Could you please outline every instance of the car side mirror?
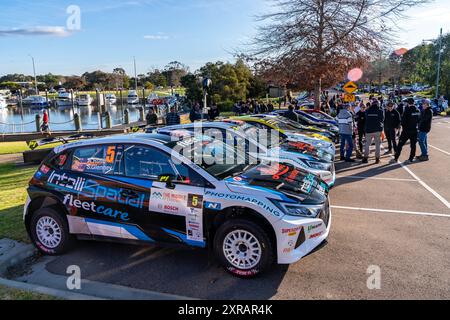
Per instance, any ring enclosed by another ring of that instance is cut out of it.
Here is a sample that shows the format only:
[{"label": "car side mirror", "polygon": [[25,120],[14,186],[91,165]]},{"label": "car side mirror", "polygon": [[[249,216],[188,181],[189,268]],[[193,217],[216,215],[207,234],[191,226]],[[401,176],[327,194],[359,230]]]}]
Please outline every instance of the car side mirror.
[{"label": "car side mirror", "polygon": [[177,178],[172,174],[163,174],[158,176],[158,181],[164,183],[166,183],[166,187],[169,189],[175,189],[175,184],[174,186],[173,181]]}]

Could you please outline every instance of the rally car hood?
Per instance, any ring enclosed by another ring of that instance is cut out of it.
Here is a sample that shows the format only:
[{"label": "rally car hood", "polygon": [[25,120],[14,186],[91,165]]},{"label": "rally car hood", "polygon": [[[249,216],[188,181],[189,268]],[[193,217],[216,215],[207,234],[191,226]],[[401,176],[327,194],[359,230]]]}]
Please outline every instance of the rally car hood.
[{"label": "rally car hood", "polygon": [[302,134],[297,133],[293,132],[285,132],[286,136],[289,141],[298,142],[302,142],[313,145],[314,147],[325,150],[328,153],[330,153],[334,155],[335,151],[335,147],[334,147],[333,143],[327,142],[319,139],[313,138],[308,137]]},{"label": "rally car hood", "polygon": [[296,199],[302,202],[315,203],[322,203],[326,201],[329,190],[328,185],[315,175],[288,164],[273,162],[269,164],[260,164],[252,167],[246,171],[239,175],[226,179],[228,188],[233,192],[247,193],[262,192],[266,192],[266,197],[278,200],[290,200],[295,202]]},{"label": "rally car hood", "polygon": [[330,163],[334,161],[334,156],[325,150],[316,147],[310,144],[299,141],[288,141],[290,140],[284,142],[275,148],[271,148],[270,153],[273,155],[285,155],[283,156],[291,155],[296,157],[300,157],[304,159],[314,161],[318,161]]}]

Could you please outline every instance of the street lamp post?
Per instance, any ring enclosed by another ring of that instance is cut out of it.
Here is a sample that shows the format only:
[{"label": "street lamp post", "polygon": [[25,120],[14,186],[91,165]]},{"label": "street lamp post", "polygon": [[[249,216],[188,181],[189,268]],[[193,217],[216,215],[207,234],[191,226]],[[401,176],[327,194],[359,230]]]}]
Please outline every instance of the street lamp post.
[{"label": "street lamp post", "polygon": [[36,69],[35,68],[35,61],[33,56],[29,55],[31,57],[33,66],[34,79],[35,89],[35,94],[38,94],[37,85]]},{"label": "street lamp post", "polygon": [[[443,33],[443,29],[441,27],[440,32],[440,33],[438,41],[438,59],[437,68],[436,87],[436,93],[435,98],[438,99],[439,99],[440,76],[441,72],[442,57],[443,49],[442,37]],[[423,40],[423,44],[425,44],[425,42],[433,42],[436,40],[432,39],[427,39],[429,40]]]},{"label": "street lamp post", "polygon": [[440,77],[441,68],[442,56],[442,37],[443,29],[441,28],[440,32],[439,43],[439,47],[438,62],[437,71],[436,90],[436,99],[439,99],[439,95]]}]

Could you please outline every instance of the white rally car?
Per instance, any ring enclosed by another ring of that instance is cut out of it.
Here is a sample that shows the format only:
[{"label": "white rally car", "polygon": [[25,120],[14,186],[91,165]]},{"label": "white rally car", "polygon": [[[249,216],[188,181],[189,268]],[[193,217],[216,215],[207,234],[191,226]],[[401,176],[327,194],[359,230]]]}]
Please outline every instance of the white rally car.
[{"label": "white rally car", "polygon": [[189,132],[193,135],[204,134],[225,142],[230,145],[234,145],[242,148],[242,152],[250,153],[253,158],[259,158],[271,161],[287,163],[319,176],[330,188],[334,186],[336,178],[335,167],[331,157],[327,157],[328,153],[320,153],[320,150],[315,149],[313,150],[301,145],[301,143],[289,141],[282,143],[278,139],[262,142],[257,140],[262,136],[268,136],[260,134],[262,130],[252,125],[242,122],[238,124],[234,122],[197,122],[195,123],[165,127],[154,131],[155,133],[166,134],[174,134],[183,135],[183,129]]},{"label": "white rally car", "polygon": [[285,164],[273,163],[246,164],[240,155],[220,141],[215,141],[209,137],[191,138],[175,141],[167,135],[138,134],[82,141],[58,147],[43,162],[30,182],[24,213],[24,221],[30,237],[37,248],[45,254],[54,255],[62,254],[69,249],[75,238],[105,240],[140,244],[145,243],[187,247],[208,248],[214,251],[220,262],[230,273],[242,277],[253,277],[269,269],[273,263],[286,264],[295,263],[318,246],[328,237],[331,221],[327,185],[314,175]]}]

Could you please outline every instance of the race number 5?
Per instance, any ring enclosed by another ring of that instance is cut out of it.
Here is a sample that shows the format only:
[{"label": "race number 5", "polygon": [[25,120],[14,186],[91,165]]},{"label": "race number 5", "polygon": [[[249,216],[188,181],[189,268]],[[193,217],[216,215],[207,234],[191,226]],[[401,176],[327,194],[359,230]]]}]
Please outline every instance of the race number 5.
[{"label": "race number 5", "polygon": [[115,152],[115,147],[113,146],[109,147],[108,148],[106,158],[106,163],[108,163],[110,164],[114,162],[116,151]]}]

